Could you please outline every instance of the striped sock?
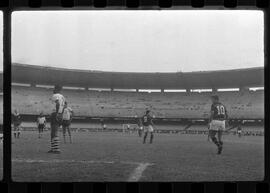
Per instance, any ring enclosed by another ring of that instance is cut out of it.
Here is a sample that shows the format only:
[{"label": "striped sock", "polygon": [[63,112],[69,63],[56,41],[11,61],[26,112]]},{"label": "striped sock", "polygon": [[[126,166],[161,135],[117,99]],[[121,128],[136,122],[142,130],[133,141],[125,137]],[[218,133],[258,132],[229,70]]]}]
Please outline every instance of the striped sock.
[{"label": "striped sock", "polygon": [[60,142],[59,137],[54,137],[51,142],[51,150],[57,152],[61,151],[60,150],[59,144]]}]

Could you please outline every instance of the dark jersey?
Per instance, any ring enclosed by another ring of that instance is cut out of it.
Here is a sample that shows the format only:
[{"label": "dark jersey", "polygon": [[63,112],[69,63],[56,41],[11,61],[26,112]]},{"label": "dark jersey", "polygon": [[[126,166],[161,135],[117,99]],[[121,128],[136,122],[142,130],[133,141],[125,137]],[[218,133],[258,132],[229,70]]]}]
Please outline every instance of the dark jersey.
[{"label": "dark jersey", "polygon": [[21,116],[18,114],[13,114],[12,118],[14,119],[12,121],[14,125],[20,125],[21,123]]},{"label": "dark jersey", "polygon": [[136,121],[139,127],[143,126],[142,125],[142,119],[140,118],[136,118]]},{"label": "dark jersey", "polygon": [[221,103],[213,103],[211,107],[211,111],[213,112],[213,116],[212,119],[215,120],[225,120],[227,117],[227,112],[225,106]]},{"label": "dark jersey", "polygon": [[149,115],[144,115],[142,118],[142,122],[143,126],[147,126],[152,125],[152,117]]}]

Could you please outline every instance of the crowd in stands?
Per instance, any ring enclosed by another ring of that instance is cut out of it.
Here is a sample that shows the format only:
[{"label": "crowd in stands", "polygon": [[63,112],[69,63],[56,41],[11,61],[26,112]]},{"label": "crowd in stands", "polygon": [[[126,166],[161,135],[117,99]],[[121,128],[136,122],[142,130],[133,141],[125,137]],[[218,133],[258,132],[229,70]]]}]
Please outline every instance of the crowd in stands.
[{"label": "crowd in stands", "polygon": [[[78,90],[65,90],[61,91],[68,101],[76,116],[97,117],[126,117],[141,116],[145,109],[149,107],[156,117],[163,118],[188,118],[192,119],[203,118],[208,118],[210,110],[211,102],[209,98],[212,94],[211,92],[201,93],[178,93],[160,92],[156,93],[138,92],[103,91]],[[239,119],[264,119],[264,91],[231,92],[221,92],[218,94],[223,104],[227,107],[228,113],[230,118]],[[42,111],[46,114],[50,114],[52,109],[52,102],[50,101],[52,90],[44,88],[32,87],[12,86],[12,109],[19,109],[21,114],[33,115],[38,114]]]}]

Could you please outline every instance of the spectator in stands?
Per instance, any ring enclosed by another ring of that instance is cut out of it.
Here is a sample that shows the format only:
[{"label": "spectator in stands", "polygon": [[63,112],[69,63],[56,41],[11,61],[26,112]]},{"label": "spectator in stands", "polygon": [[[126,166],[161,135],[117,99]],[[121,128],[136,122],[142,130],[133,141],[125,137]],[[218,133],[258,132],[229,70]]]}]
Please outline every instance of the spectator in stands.
[{"label": "spectator in stands", "polygon": [[39,136],[37,137],[40,138],[42,137],[42,134],[46,126],[46,119],[42,112],[41,112],[37,119],[37,124]]},{"label": "spectator in stands", "polygon": [[68,104],[66,101],[65,104],[63,111],[63,118],[62,125],[63,133],[64,143],[66,143],[65,134],[66,136],[66,129],[69,135],[70,143],[72,143],[71,135],[70,126],[72,119],[73,115],[73,111],[69,106],[68,108]]},{"label": "spectator in stands", "polygon": [[21,123],[21,117],[17,109],[16,108],[12,116],[12,121],[14,129],[14,136],[15,138],[19,138],[20,137]]}]

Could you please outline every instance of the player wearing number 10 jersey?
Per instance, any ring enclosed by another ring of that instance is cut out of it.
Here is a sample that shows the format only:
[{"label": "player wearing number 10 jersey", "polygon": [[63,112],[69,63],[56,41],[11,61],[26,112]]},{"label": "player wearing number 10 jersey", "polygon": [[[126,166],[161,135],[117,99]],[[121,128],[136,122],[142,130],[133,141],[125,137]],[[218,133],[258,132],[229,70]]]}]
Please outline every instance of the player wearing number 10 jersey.
[{"label": "player wearing number 10 jersey", "polygon": [[[211,114],[209,122],[209,134],[211,138],[213,143],[217,145],[218,149],[218,154],[222,154],[221,153],[223,146],[222,137],[222,133],[225,129],[225,122],[228,117],[226,108],[225,107],[222,103],[219,102],[219,97],[217,96],[212,96],[211,99],[212,99]],[[216,134],[217,136],[219,138],[216,138]]]}]

